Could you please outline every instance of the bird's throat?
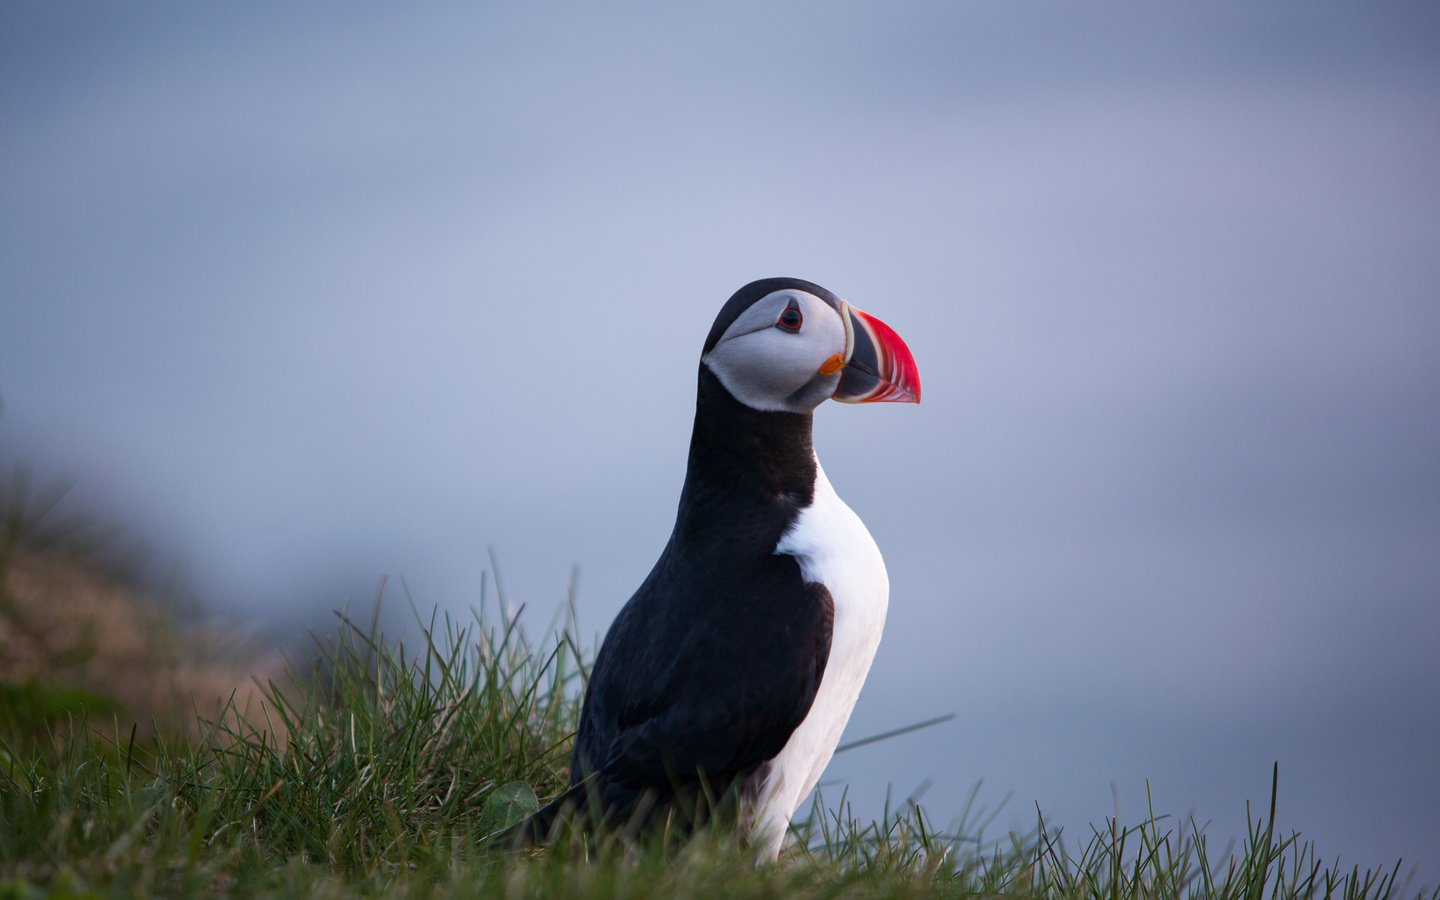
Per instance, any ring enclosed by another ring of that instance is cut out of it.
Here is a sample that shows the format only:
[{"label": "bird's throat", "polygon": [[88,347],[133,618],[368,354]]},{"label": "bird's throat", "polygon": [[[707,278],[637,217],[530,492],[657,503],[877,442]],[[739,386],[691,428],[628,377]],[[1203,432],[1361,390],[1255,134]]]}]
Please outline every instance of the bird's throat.
[{"label": "bird's throat", "polygon": [[677,524],[677,537],[692,531],[706,519],[723,518],[741,526],[766,553],[771,551],[797,512],[813,501],[816,470],[812,436],[812,414],[756,410],[738,401],[702,363],[700,369],[695,420]]}]

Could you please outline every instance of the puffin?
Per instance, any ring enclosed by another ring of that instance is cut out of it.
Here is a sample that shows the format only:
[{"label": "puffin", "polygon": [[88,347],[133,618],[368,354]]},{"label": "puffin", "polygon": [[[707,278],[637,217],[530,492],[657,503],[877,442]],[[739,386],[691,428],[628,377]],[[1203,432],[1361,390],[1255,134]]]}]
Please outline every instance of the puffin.
[{"label": "puffin", "polygon": [[638,828],[660,817],[690,816],[708,799],[731,797],[741,835],[762,862],[778,858],[793,814],[818,782],[839,742],[878,648],[888,607],[889,579],[880,551],[859,517],[838,496],[817,458],[812,439],[813,410],[825,403],[920,402],[921,384],[913,354],[893,328],[813,282],[785,277],[756,280],[737,290],[719,310],[701,351],[694,423],[674,528],[656,564],[607,630],[586,687],[567,790],[516,828],[527,844],[553,837],[558,821],[611,821]]}]

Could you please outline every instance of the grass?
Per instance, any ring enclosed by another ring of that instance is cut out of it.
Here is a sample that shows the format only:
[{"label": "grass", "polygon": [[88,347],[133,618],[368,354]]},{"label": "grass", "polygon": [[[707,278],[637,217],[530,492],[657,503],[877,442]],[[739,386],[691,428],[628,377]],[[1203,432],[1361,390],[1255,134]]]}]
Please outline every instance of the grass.
[{"label": "grass", "polygon": [[383,892],[409,896],[756,896],[1281,897],[1304,896],[1373,897],[1409,896],[1396,873],[1326,868],[1298,838],[1277,832],[1275,798],[1236,851],[1216,854],[1194,822],[1174,827],[1155,814],[1130,827],[1109,820],[1074,849],[1038,821],[1036,833],[989,843],[977,839],[975,821],[941,828],[912,803],[869,823],[818,804],[799,825],[780,864],[757,868],[732,836],[716,832],[684,843],[655,835],[640,844],[612,835],[575,850],[510,852],[487,845],[486,836],[562,785],[584,671],[583,656],[568,629],[542,643],[527,638],[518,618],[475,614],[473,623],[431,619],[412,649],[344,616],[307,671],[266,687],[265,717],[222,714],[199,737],[135,739],[137,731],[113,720],[99,729],[78,723],[0,738],[0,896],[181,895],[346,895]]},{"label": "grass", "polygon": [[540,641],[527,636],[518,613],[481,613],[462,623],[447,617],[420,622],[414,646],[385,638],[374,619],[360,624],[344,615],[311,656],[283,671],[252,658],[248,671],[278,672],[254,685],[236,681],[234,660],[221,660],[213,634],[180,627],[155,608],[140,608],[137,590],[94,572],[64,527],[37,541],[34,523],[57,504],[64,491],[32,491],[22,476],[10,483],[0,533],[0,897],[183,896],[347,896],[379,893],[421,897],[976,897],[1430,897],[1398,879],[1399,869],[1364,871],[1323,865],[1309,844],[1276,829],[1276,790],[1239,847],[1215,851],[1199,826],[1150,813],[1132,826],[1109,820],[1076,843],[1063,838],[1039,816],[1033,833],[986,839],[987,816],[971,811],[943,827],[910,801],[872,821],[856,819],[843,799],[832,808],[819,799],[797,823],[780,863],[758,867],[733,835],[717,829],[685,842],[662,833],[635,840],[612,834],[547,850],[518,852],[496,847],[486,838],[562,788],[589,657],[567,626],[546,628]]}]

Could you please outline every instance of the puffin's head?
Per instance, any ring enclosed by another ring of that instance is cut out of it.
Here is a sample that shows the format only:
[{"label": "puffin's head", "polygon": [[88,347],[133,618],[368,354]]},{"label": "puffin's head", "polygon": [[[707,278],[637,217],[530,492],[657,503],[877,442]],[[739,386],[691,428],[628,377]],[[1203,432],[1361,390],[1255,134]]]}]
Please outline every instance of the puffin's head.
[{"label": "puffin's head", "polygon": [[909,348],[892,328],[814,283],[792,278],[772,278],[752,282],[735,293],[720,311],[706,341],[701,360],[737,400],[757,410],[809,413],[827,398],[852,403],[883,401],[919,402],[921,391],[918,369]]}]

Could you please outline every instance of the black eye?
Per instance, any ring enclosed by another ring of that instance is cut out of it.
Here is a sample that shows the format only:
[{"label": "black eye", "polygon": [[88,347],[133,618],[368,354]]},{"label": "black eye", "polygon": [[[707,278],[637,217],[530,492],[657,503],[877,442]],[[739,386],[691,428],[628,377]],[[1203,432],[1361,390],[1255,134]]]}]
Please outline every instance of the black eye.
[{"label": "black eye", "polygon": [[798,333],[803,323],[803,314],[793,300],[781,314],[775,324],[780,329],[793,333]]}]

